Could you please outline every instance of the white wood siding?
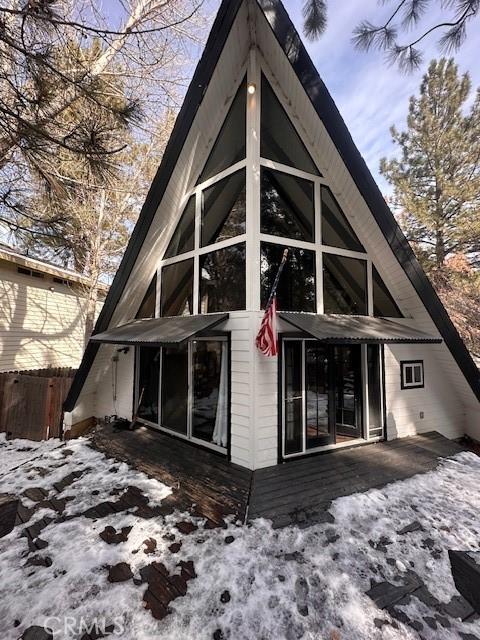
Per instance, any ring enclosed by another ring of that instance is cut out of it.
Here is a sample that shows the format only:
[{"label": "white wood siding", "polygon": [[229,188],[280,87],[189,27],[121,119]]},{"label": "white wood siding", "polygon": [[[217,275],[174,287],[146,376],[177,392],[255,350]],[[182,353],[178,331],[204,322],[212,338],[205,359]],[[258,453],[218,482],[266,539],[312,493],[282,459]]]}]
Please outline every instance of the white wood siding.
[{"label": "white wood siding", "polygon": [[[385,345],[385,384],[387,408],[387,438],[391,439],[429,431],[437,431],[449,438],[461,437],[465,431],[464,408],[462,399],[451,385],[438,363],[438,352],[443,345],[415,345]],[[401,360],[424,360],[424,388],[401,389],[400,364]],[[422,412],[424,417],[419,417]]]},{"label": "white wood siding", "polygon": [[[69,367],[76,368],[79,364],[83,353],[85,318],[85,299],[76,288],[56,283],[46,275],[44,279],[18,273],[15,263],[0,263],[0,371],[37,369],[52,367]],[[101,308],[101,302],[97,306],[97,313]]]}]

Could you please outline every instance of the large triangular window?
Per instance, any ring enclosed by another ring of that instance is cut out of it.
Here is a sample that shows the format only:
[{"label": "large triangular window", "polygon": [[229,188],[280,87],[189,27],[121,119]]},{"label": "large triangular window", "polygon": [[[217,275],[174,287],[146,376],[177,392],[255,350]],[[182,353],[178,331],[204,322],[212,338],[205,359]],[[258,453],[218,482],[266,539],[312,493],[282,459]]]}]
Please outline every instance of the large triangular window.
[{"label": "large triangular window", "polygon": [[241,235],[245,233],[246,215],[246,177],[245,170],[241,170],[217,182],[212,186],[204,190],[202,196],[202,210],[201,247]]},{"label": "large triangular window", "polygon": [[322,242],[326,245],[365,253],[365,249],[358,239],[348,220],[328,187],[322,185],[321,190],[322,212]]},{"label": "large triangular window", "polygon": [[301,139],[266,78],[262,76],[261,125],[261,156],[266,159],[294,167],[310,174],[320,175],[319,171]]},{"label": "large triangular window", "polygon": [[373,297],[374,315],[378,317],[403,318],[403,315],[376,268],[373,265]]},{"label": "large triangular window", "polygon": [[242,160],[246,157],[246,96],[245,79],[241,84],[228,113],[202,172],[197,182],[199,184],[220,173],[225,169]]},{"label": "large triangular window", "polygon": [[192,196],[188,201],[165,253],[164,258],[168,258],[173,257],[194,249],[195,214],[195,196]]},{"label": "large triangular window", "polygon": [[135,317],[136,319],[153,318],[155,317],[156,303],[157,275],[156,277],[156,273],[150,284],[144,297],[137,313]]}]

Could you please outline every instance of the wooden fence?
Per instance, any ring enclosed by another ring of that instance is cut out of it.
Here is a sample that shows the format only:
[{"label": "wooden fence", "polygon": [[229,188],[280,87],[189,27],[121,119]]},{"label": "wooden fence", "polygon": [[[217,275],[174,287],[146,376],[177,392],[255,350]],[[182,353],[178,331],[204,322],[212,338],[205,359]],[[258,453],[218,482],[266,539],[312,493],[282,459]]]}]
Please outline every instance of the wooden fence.
[{"label": "wooden fence", "polygon": [[40,370],[0,373],[0,432],[7,432],[7,438],[25,438],[37,441],[60,436],[63,411],[62,406],[72,382],[76,370],[70,369],[52,368]]}]

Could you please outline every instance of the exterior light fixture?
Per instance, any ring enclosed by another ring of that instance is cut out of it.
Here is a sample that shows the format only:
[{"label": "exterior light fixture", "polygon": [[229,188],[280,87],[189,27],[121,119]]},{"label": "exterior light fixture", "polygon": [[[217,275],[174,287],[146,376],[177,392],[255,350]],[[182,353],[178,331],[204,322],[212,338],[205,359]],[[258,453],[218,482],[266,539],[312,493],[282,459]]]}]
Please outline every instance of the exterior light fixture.
[{"label": "exterior light fixture", "polygon": [[247,90],[250,95],[253,95],[256,91],[256,85],[253,83],[248,83]]}]

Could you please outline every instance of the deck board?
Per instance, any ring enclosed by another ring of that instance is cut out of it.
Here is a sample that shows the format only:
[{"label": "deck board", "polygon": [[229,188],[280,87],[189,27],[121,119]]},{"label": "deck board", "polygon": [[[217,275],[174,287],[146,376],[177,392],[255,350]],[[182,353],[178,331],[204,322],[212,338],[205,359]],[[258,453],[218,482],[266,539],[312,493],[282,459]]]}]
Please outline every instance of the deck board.
[{"label": "deck board", "polygon": [[352,448],[338,450],[306,459],[289,462],[279,466],[255,471],[249,503],[249,518],[264,517],[281,526],[298,521],[300,512],[304,512],[307,522],[311,510],[316,515],[336,498],[376,488],[432,470],[437,466],[441,457],[452,456],[464,450],[460,445],[445,438],[436,432]]},{"label": "deck board", "polygon": [[232,516],[243,521],[245,517],[251,481],[251,472],[228,462],[225,458],[218,455],[191,445],[159,432],[143,427],[133,431],[123,430],[115,430],[111,425],[104,425],[95,431],[92,442],[95,447],[113,458],[123,461],[172,488],[176,499],[174,503],[181,510],[187,506],[198,515],[220,525],[226,516]]},{"label": "deck board", "polygon": [[229,462],[222,456],[145,427],[133,431],[115,430],[109,424],[97,429],[93,437],[93,445],[111,457],[128,462],[132,466],[173,488],[175,509],[187,509],[219,526],[227,515],[242,521],[259,517],[271,519],[275,527],[301,522],[305,525],[320,520],[332,501],[339,497],[376,488],[435,469],[441,457],[453,456],[465,449],[435,432],[384,442],[349,448],[345,448],[252,472]]}]

